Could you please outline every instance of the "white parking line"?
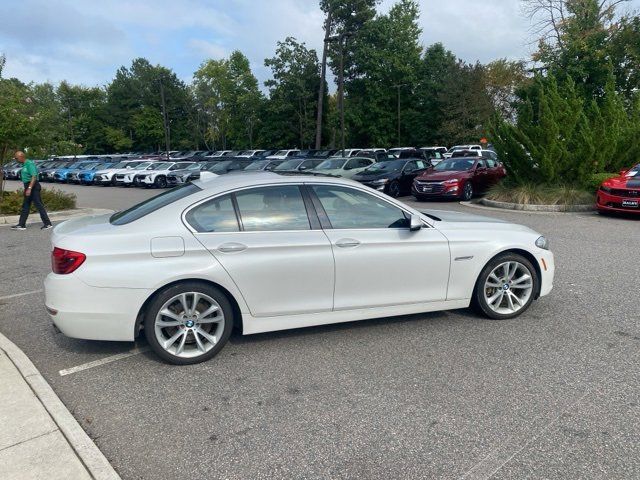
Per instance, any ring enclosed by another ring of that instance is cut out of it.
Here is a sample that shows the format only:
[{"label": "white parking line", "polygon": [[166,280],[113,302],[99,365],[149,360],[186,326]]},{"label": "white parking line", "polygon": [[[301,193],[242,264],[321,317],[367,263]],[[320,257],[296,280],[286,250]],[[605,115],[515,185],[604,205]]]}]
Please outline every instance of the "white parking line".
[{"label": "white parking line", "polygon": [[65,376],[92,368],[110,363],[133,356],[143,353],[149,350],[149,347],[144,347],[140,348],[136,348],[130,351],[114,355],[90,362],[66,369],[60,370],[59,373],[60,376]]},{"label": "white parking line", "polygon": [[45,290],[40,289],[40,290],[29,291],[10,295],[2,297],[0,297],[0,301],[6,300],[14,298],[41,293]]}]

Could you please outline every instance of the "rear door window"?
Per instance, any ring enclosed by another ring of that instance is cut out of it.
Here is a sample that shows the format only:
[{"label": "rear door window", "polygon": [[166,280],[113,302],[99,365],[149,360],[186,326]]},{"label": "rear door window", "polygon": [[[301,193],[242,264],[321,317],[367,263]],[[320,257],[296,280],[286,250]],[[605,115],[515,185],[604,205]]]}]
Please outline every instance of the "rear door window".
[{"label": "rear door window", "polygon": [[310,224],[305,205],[299,187],[294,185],[283,185],[281,186],[260,187],[242,191],[235,194],[241,222],[244,231],[275,231],[298,230],[311,230]]}]

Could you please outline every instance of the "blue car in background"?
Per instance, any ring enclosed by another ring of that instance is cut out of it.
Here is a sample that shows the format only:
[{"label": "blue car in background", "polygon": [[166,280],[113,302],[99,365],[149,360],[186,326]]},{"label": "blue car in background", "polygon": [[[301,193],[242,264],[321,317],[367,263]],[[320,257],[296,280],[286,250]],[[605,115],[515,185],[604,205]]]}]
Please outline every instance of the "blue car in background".
[{"label": "blue car in background", "polygon": [[53,181],[56,182],[65,183],[69,181],[71,173],[77,171],[84,170],[98,163],[96,162],[77,162],[69,166],[55,170],[53,174]]},{"label": "blue car in background", "polygon": [[100,170],[110,168],[116,164],[114,163],[98,163],[100,164],[93,165],[86,169],[76,172],[71,175],[76,175],[75,182],[85,185],[89,185],[93,184],[96,172]]}]

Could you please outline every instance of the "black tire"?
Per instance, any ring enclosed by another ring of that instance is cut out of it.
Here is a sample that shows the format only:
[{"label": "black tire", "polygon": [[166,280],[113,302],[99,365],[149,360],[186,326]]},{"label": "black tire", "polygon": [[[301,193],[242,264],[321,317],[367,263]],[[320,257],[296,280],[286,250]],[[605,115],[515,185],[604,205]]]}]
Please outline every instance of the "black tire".
[{"label": "black tire", "polygon": [[[232,306],[224,293],[218,289],[206,283],[191,281],[177,284],[156,293],[145,314],[144,323],[145,336],[151,349],[164,361],[176,365],[189,365],[203,362],[212,359],[225,346],[232,332],[235,320]],[[155,334],[155,328],[156,316],[165,303],[175,296],[187,292],[195,292],[204,294],[215,300],[219,305],[224,315],[224,331],[212,349],[196,357],[186,358],[177,356],[164,349],[160,344]]]},{"label": "black tire", "polygon": [[159,176],[155,179],[154,184],[157,188],[166,188],[167,186],[167,182],[166,177],[162,176]]},{"label": "black tire", "polygon": [[[474,311],[479,314],[494,320],[504,320],[514,318],[522,314],[528,309],[540,290],[540,280],[536,270],[529,260],[524,256],[514,253],[508,252],[495,257],[487,263],[481,272],[476,282],[472,297],[471,306]],[[511,261],[520,263],[529,270],[532,280],[532,290],[528,300],[517,312],[510,314],[501,314],[491,309],[488,304],[485,297],[484,286],[489,274],[502,263]]]},{"label": "black tire", "polygon": [[390,182],[388,186],[387,187],[387,194],[393,198],[397,198],[400,196],[401,190],[399,182],[395,181]]},{"label": "black tire", "polygon": [[473,186],[471,182],[466,182],[463,186],[461,196],[462,200],[466,201],[470,201],[473,198],[474,192]]},{"label": "black tire", "polygon": [[116,179],[115,180],[115,175],[114,175],[111,180],[111,186],[117,186]]}]

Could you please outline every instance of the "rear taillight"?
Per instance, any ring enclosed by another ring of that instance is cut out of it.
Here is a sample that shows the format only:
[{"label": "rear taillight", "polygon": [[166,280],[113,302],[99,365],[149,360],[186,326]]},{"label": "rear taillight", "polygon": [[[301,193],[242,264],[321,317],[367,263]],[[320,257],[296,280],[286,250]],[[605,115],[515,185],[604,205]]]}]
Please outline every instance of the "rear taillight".
[{"label": "rear taillight", "polygon": [[52,271],[56,274],[69,274],[73,272],[82,265],[86,258],[86,256],[82,253],[63,249],[55,247],[52,253]]}]

